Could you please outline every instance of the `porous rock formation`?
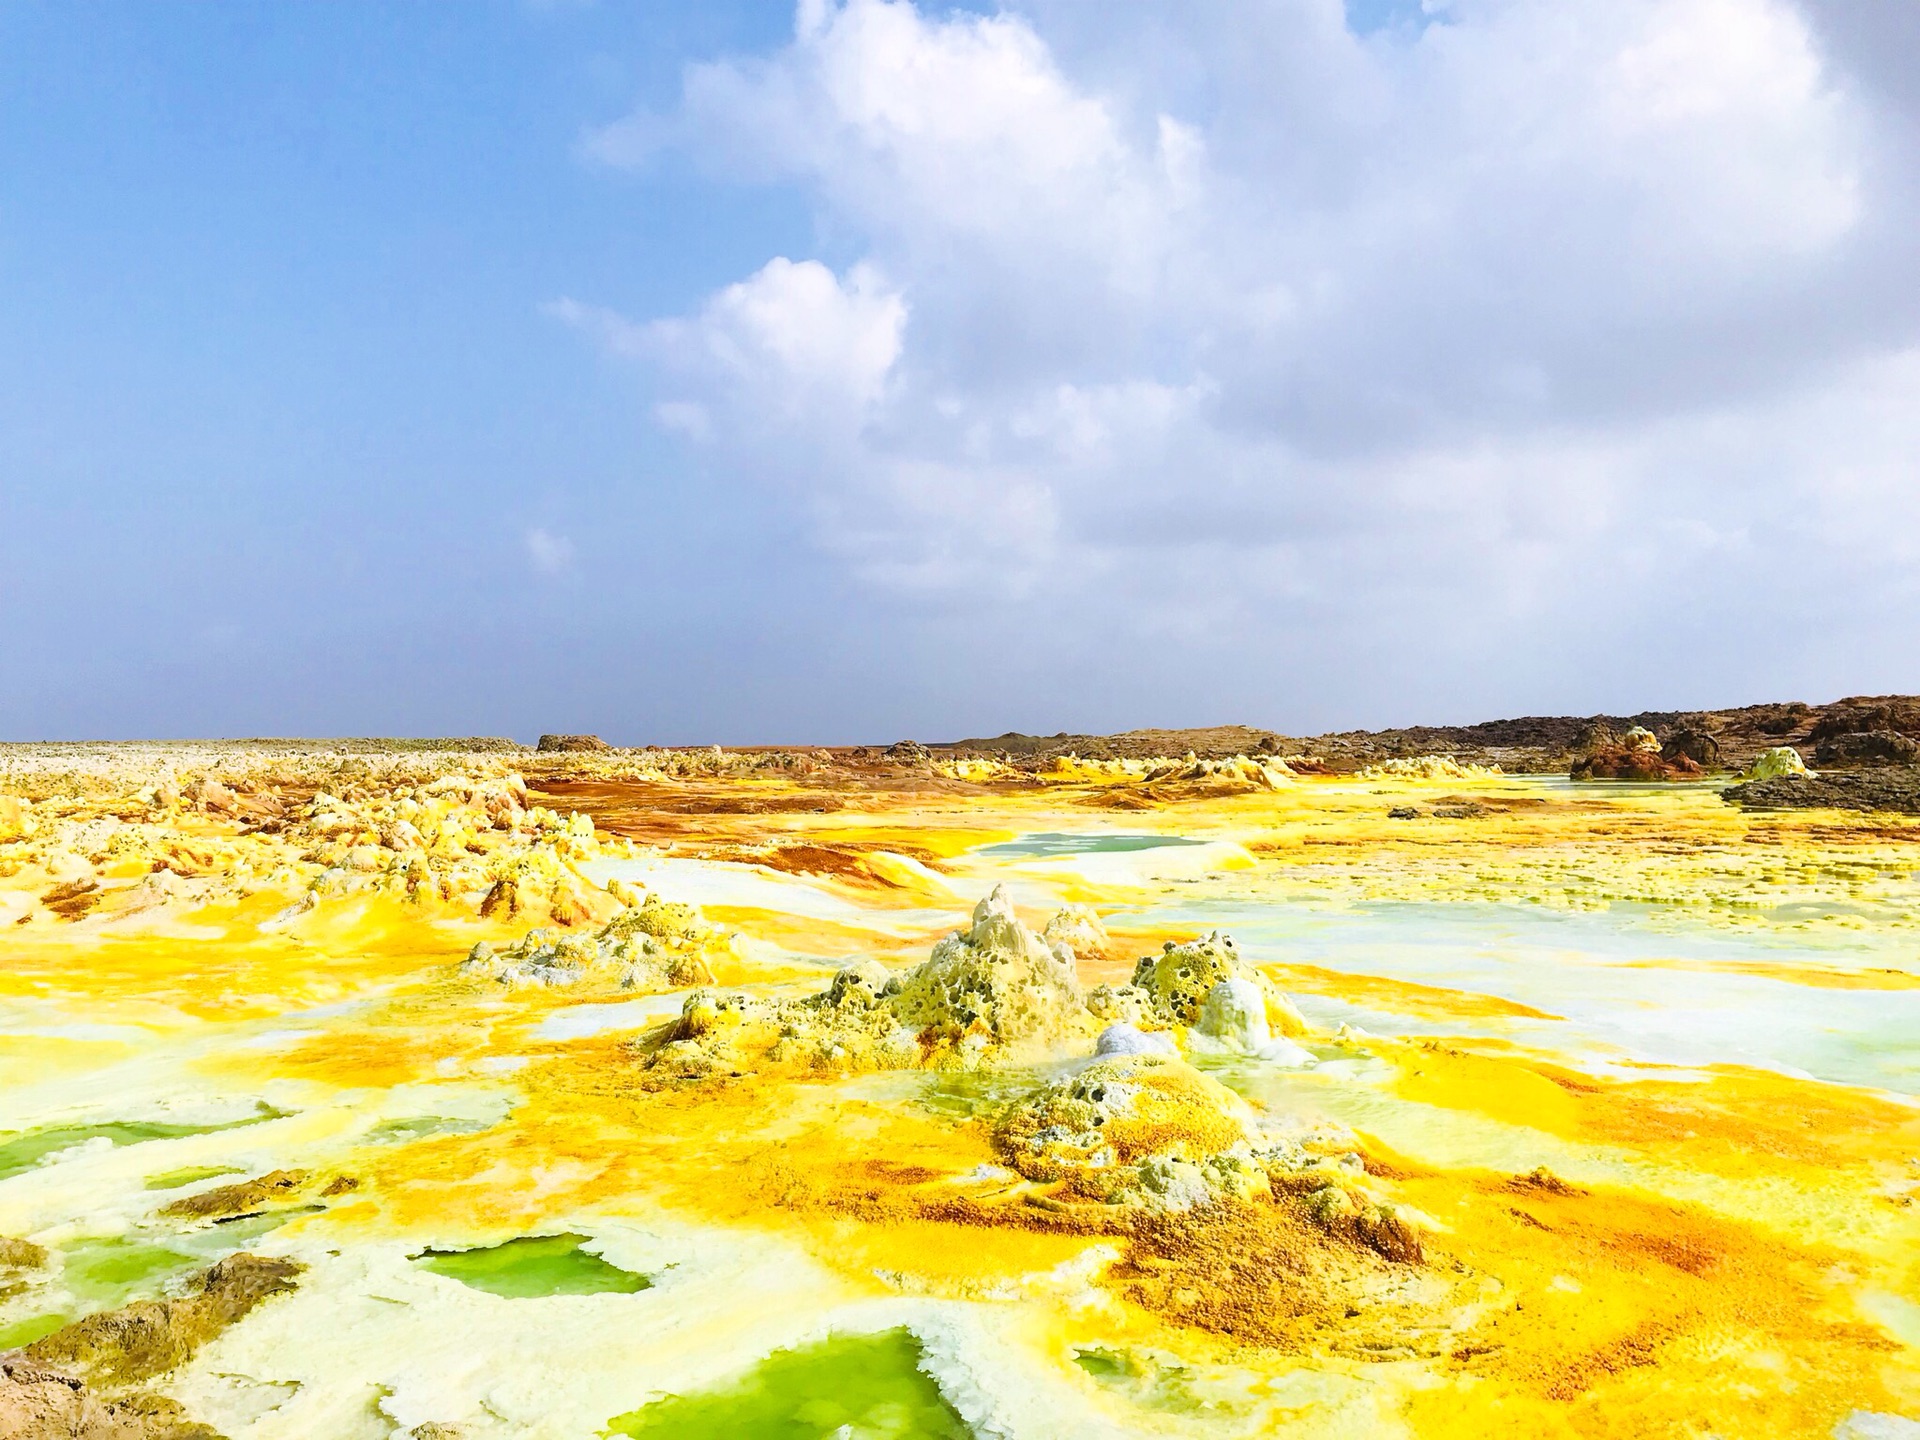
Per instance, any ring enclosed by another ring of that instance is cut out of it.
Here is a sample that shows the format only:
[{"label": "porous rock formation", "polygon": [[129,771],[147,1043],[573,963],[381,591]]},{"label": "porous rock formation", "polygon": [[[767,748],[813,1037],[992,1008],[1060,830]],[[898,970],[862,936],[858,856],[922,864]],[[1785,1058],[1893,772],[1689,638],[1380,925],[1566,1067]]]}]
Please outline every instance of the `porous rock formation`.
[{"label": "porous rock formation", "polygon": [[181,1218],[223,1220],[260,1212],[270,1207],[296,1198],[307,1179],[306,1172],[298,1170],[276,1170],[251,1179],[198,1192],[164,1206],[159,1213],[164,1216]]},{"label": "porous rock formation", "polygon": [[0,1358],[0,1440],[222,1440],[215,1430],[192,1421],[175,1401],[141,1392],[105,1400],[80,1379],[16,1358]]},{"label": "porous rock formation", "polygon": [[1849,699],[1825,708],[1810,728],[1807,739],[1815,745],[1846,735],[1880,732],[1894,732],[1910,738],[1920,736],[1920,701],[1912,697],[1888,697],[1883,699]]},{"label": "porous rock formation", "polygon": [[1687,760],[1703,769],[1710,769],[1719,763],[1721,747],[1717,738],[1706,730],[1684,727],[1673,730],[1659,748],[1662,757],[1669,761]]},{"label": "porous rock formation", "polygon": [[460,968],[462,974],[487,978],[506,985],[570,985],[594,978],[614,979],[621,989],[650,992],[714,983],[713,959],[732,952],[732,936],[706,923],[695,906],[666,902],[649,893],[639,904],[626,906],[592,936],[569,935],[544,926],[531,929],[515,944],[499,952],[486,942],[477,942]]},{"label": "porous rock formation", "polygon": [[[1185,945],[1172,944],[1139,962],[1131,983],[1084,992],[1078,982],[1075,951],[1064,936],[1105,939],[1096,917],[1073,906],[1053,916],[1043,937],[1020,921],[1003,886],[976,904],[969,927],[938,941],[926,962],[895,976],[872,960],[844,967],[820,994],[796,1000],[697,990],[674,1025],[639,1044],[643,1069],[659,1083],[737,1074],[771,1064],[834,1072],[912,1066],[970,1069],[1039,1057],[1105,1037],[1106,1046],[1160,1051],[1182,1036],[1191,1044],[1244,1051],[1291,1064],[1311,1058],[1287,1037],[1306,1033],[1304,1019],[1268,980],[1240,957],[1231,938],[1217,933]],[[1129,1041],[1128,1035],[1169,1035],[1167,1041]]]},{"label": "porous rock formation", "polygon": [[1150,1030],[1181,1029],[1201,1043],[1297,1063],[1309,1058],[1291,1039],[1308,1033],[1303,1017],[1271,982],[1240,955],[1233,938],[1216,931],[1204,938],[1186,943],[1167,942],[1160,953],[1141,958],[1128,985],[1098,987],[1088,998],[1088,1008],[1104,1019]]},{"label": "porous rock formation", "polygon": [[0,1237],[0,1269],[26,1270],[39,1268],[46,1263],[49,1254],[45,1248],[33,1242],[18,1238]]},{"label": "porous rock formation", "polygon": [[1351,1133],[1335,1130],[1306,1137],[1278,1138],[1264,1134],[1252,1110],[1238,1095],[1171,1054],[1135,1053],[1100,1058],[1033,1091],[1004,1108],[993,1131],[993,1144],[1005,1163],[1030,1182],[1054,1187],[1049,1201],[1086,1201],[1146,1214],[1177,1214],[1274,1202],[1291,1206],[1315,1225],[1366,1246],[1389,1259],[1411,1263],[1422,1259],[1420,1235],[1368,1177]]},{"label": "porous rock formation", "polygon": [[1884,812],[1911,815],[1920,814],[1920,767],[1880,767],[1812,775],[1789,775],[1745,782],[1721,791],[1722,798],[1751,810],[1802,809],[1835,809],[1862,812]]}]

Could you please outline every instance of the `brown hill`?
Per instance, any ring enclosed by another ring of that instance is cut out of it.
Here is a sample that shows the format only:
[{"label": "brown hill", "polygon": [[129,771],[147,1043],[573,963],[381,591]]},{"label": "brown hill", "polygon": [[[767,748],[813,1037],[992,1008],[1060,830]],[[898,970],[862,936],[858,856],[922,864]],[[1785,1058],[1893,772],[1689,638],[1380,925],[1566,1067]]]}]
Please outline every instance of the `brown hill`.
[{"label": "brown hill", "polygon": [[1666,750],[1712,769],[1743,769],[1760,751],[1775,745],[1794,745],[1810,755],[1817,744],[1837,769],[1898,762],[1905,749],[1888,735],[1920,741],[1920,696],[1852,697],[1821,705],[1787,701],[1710,711],[1646,711],[1631,715],[1530,716],[1457,726],[1420,726],[1299,736],[1241,725],[1129,731],[1107,736],[1065,733],[1041,736],[1010,732],[1001,736],[927,744],[933,755],[975,755],[1043,763],[1061,754],[1123,758],[1192,754],[1204,759],[1240,754],[1311,755],[1335,770],[1351,770],[1384,759],[1445,752],[1475,763],[1498,763],[1511,772],[1565,773],[1574,759],[1639,725],[1653,732]]}]

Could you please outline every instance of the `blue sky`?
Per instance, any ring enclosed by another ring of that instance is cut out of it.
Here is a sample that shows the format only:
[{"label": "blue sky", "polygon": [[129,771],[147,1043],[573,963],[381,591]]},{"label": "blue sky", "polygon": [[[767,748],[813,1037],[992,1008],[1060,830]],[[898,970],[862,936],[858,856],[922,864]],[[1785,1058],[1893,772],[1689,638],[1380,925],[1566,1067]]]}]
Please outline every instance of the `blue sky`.
[{"label": "blue sky", "polygon": [[[0,436],[5,468],[6,729],[13,735],[407,731],[539,723],[523,689],[561,687],[612,618],[653,639],[671,612],[698,624],[702,583],[680,570],[725,536],[696,502],[698,479],[666,463],[630,385],[538,310],[548,294],[580,286],[644,309],[676,309],[759,258],[766,243],[805,243],[810,222],[795,197],[657,173],[642,185],[573,160],[579,130],[651,93],[672,94],[686,52],[777,38],[792,18],[780,7],[188,7],[44,5],[0,10]],[[526,575],[524,532],[563,527],[601,568],[583,620],[581,595]],[[627,564],[626,542],[658,527],[688,534],[691,546],[649,544],[646,565]],[[622,532],[596,548],[591,514]]]},{"label": "blue sky", "polygon": [[199,6],[9,4],[0,17],[0,737],[597,731],[620,741],[840,740],[1235,721],[1292,729],[1912,689],[1915,322],[1904,271],[1912,208],[1911,30],[1781,0],[1461,0],[1445,6],[1219,3],[944,7],[810,3]]}]

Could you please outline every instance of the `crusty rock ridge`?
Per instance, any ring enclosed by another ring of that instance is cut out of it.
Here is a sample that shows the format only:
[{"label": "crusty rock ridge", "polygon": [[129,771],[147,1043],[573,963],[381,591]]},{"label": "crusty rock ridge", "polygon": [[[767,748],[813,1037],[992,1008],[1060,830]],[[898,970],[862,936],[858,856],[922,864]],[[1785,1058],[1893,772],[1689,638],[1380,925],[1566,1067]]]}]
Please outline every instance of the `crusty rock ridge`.
[{"label": "crusty rock ridge", "polygon": [[1067,1047],[1090,1047],[1106,1031],[1110,1051],[1119,1026],[1132,1033],[1164,1035],[1163,1043],[1231,1048],[1297,1064],[1311,1057],[1285,1037],[1305,1034],[1306,1024],[1285,997],[1239,954],[1231,938],[1218,934],[1141,959],[1130,984],[1082,990],[1070,935],[1095,944],[1105,940],[1096,919],[1075,906],[1053,916],[1043,937],[1019,919],[1004,888],[998,887],[973,910],[970,926],[939,941],[926,962],[896,975],[871,960],[843,967],[822,992],[796,1001],[701,989],[687,999],[678,1022],[640,1044],[643,1068],[659,1082],[737,1074],[769,1064],[830,1072],[915,1066],[971,1070],[1044,1057]]}]

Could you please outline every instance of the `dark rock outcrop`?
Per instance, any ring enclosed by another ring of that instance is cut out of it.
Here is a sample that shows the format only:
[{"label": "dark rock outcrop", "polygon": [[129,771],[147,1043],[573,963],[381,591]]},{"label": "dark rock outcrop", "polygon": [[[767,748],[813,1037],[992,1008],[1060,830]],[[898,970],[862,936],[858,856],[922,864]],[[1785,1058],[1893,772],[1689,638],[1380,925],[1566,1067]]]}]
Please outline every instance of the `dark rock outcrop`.
[{"label": "dark rock outcrop", "polygon": [[239,1253],[220,1261],[197,1277],[196,1288],[181,1298],[140,1302],[82,1319],[0,1359],[0,1440],[223,1440],[216,1431],[191,1419],[178,1401],[126,1387],[174,1371],[208,1342],[271,1296],[291,1290],[302,1266],[289,1260]]},{"label": "dark rock outcrop", "polygon": [[174,1217],[224,1219],[261,1212],[273,1204],[293,1199],[306,1179],[305,1172],[279,1170],[248,1180],[203,1191],[164,1206],[160,1214]]},{"label": "dark rock outcrop", "polygon": [[1638,748],[1613,748],[1597,751],[1578,760],[1570,767],[1569,774],[1574,780],[1626,780],[1648,782],[1665,782],[1698,778],[1703,772],[1701,765],[1683,757],[1667,759],[1657,750]]},{"label": "dark rock outcrop", "polygon": [[18,1356],[32,1365],[79,1375],[96,1384],[137,1382],[162,1375],[186,1362],[199,1348],[272,1296],[290,1291],[303,1267],[294,1261],[239,1252],[220,1261],[197,1277],[197,1288],[183,1297],[135,1302],[120,1309],[86,1317],[26,1346]]},{"label": "dark rock outcrop", "polygon": [[0,1440],[223,1440],[214,1430],[190,1420],[176,1401],[139,1392],[106,1402],[77,1378],[15,1358],[0,1360]]},{"label": "dark rock outcrop", "polygon": [[1920,703],[1909,697],[1888,697],[1877,699],[1855,698],[1841,701],[1824,708],[1810,730],[1808,737],[1815,745],[1845,736],[1876,732],[1895,732],[1905,736],[1920,736]]},{"label": "dark rock outcrop", "polygon": [[0,1268],[21,1269],[37,1269],[46,1263],[49,1254],[44,1247],[23,1239],[0,1237]]},{"label": "dark rock outcrop", "polygon": [[1668,761],[1686,760],[1703,769],[1712,768],[1719,763],[1721,747],[1716,737],[1703,729],[1679,728],[1670,733],[1661,747],[1661,756]]},{"label": "dark rock outcrop", "polygon": [[1871,812],[1876,811],[1920,815],[1920,768],[1883,768],[1808,777],[1787,776],[1738,784],[1721,792],[1722,798],[1751,810],[1827,808]]},{"label": "dark rock outcrop", "polygon": [[550,753],[593,752],[607,751],[613,748],[598,736],[589,734],[541,734],[536,748],[540,752]]},{"label": "dark rock outcrop", "polygon": [[1920,757],[1920,743],[1897,730],[1877,729],[1867,731],[1834,734],[1820,740],[1814,751],[1813,759],[1815,766],[1848,768],[1914,764]]}]

